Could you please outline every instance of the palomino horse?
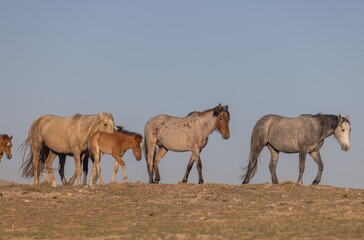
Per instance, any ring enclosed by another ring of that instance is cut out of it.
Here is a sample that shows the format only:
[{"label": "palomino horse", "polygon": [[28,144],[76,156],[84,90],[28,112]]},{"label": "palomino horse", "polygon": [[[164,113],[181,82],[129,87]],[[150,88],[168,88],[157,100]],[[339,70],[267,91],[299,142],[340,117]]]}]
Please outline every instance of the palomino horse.
[{"label": "palomino horse", "polygon": [[[71,178],[68,183],[67,181],[64,174],[64,170],[66,158],[66,155],[64,154],[60,154],[58,155],[59,159],[58,171],[62,181],[63,186],[64,185],[73,185],[77,177],[77,170]],[[81,159],[83,164],[83,185],[87,185],[87,182],[88,166],[89,159],[90,157],[93,163],[94,161],[92,154],[90,156],[89,149],[85,151],[85,153],[83,159]],[[115,132],[120,132],[123,130],[124,126],[122,124],[119,126],[115,126]],[[97,176],[95,176],[96,181],[97,180]],[[71,156],[73,155],[68,155]]]},{"label": "palomino horse", "polygon": [[[208,137],[216,128],[221,134],[224,139],[230,138],[229,125],[230,116],[227,105],[223,107],[220,103],[217,107],[201,112],[192,112],[185,117],[176,117],[165,115],[159,115],[152,118],[147,122],[144,129],[145,133],[145,155],[147,162],[149,177],[149,183],[160,183],[160,177],[158,167],[159,162],[166,153],[169,150],[177,152],[192,151],[192,155],[188,164],[186,172],[182,182],[187,182],[188,176],[194,162],[196,162],[199,178],[199,183],[203,183],[202,172],[202,165],[200,157],[200,152],[206,145],[208,141]],[[153,180],[153,167],[154,165],[155,178],[155,182]],[[157,144],[159,149],[156,153],[156,148]]]},{"label": "palomino horse", "polygon": [[114,120],[111,113],[100,113],[95,115],[85,115],[77,114],[71,117],[64,118],[52,115],[45,115],[34,120],[30,128],[28,137],[22,145],[25,154],[26,147],[30,145],[31,151],[26,160],[23,156],[23,162],[22,166],[23,170],[23,176],[28,177],[34,175],[34,184],[38,184],[39,180],[39,176],[38,171],[43,170],[38,168],[38,164],[41,160],[40,156],[43,145],[47,146],[50,150],[45,163],[47,171],[50,176],[52,186],[56,186],[56,181],[53,174],[52,165],[53,161],[58,154],[73,154],[78,180],[78,184],[81,185],[81,162],[82,156],[85,152],[87,150],[89,139],[95,132],[100,131],[113,132],[115,127]]},{"label": "palomino horse", "polygon": [[100,180],[100,184],[103,184],[103,181],[101,177],[99,162],[103,154],[109,154],[113,156],[115,160],[114,167],[114,171],[112,179],[113,184],[115,181],[116,175],[120,164],[123,169],[124,179],[125,182],[128,182],[128,180],[125,168],[125,164],[122,157],[127,150],[131,148],[136,160],[141,160],[142,156],[142,150],[143,146],[142,139],[143,139],[141,135],[136,133],[131,132],[125,131],[111,133],[101,132],[97,132],[91,137],[90,142],[90,148],[95,160],[92,169],[89,185],[93,185],[93,179],[95,172],[95,168],[97,171],[97,175]]},{"label": "palomino horse", "polygon": [[318,165],[318,174],[312,184],[316,185],[320,182],[323,169],[323,164],[319,151],[324,142],[324,139],[334,134],[344,152],[350,150],[350,135],[351,129],[350,127],[349,116],[345,117],[333,115],[316,114],[318,115],[305,114],[295,118],[290,118],[273,115],[267,115],[263,117],[258,121],[253,129],[251,139],[251,146],[249,163],[246,169],[246,173],[241,177],[244,178],[243,184],[247,184],[254,175],[257,169],[257,159],[264,147],[267,146],[271,153],[271,159],[269,167],[271,174],[273,183],[277,184],[276,168],[279,152],[290,153],[299,153],[299,175],[297,183],[302,185],[302,178],[305,166],[305,159],[308,152]]},{"label": "palomino horse", "polygon": [[4,134],[0,135],[0,163],[1,161],[1,157],[2,159],[4,152],[9,160],[10,159],[12,158],[12,154],[11,151],[12,145],[11,141],[13,137],[14,136],[9,137],[7,134]]}]

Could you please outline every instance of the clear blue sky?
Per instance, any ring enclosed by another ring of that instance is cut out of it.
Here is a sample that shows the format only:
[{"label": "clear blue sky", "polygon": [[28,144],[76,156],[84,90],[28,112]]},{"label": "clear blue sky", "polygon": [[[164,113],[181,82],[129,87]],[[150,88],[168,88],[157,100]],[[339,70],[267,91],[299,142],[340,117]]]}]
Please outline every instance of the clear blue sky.
[{"label": "clear blue sky", "polygon": [[[241,167],[246,165],[249,153],[251,130],[258,119],[265,114],[273,113],[293,117],[306,113],[350,114],[352,127],[351,148],[350,152],[342,152],[336,139],[329,137],[322,148],[321,153],[325,166],[321,184],[347,187],[364,188],[364,161],[362,149],[364,134],[364,93],[364,1],[120,1],[6,1],[0,0],[0,132],[14,135],[12,160],[2,159],[0,165],[0,179],[32,184],[33,180],[21,179],[18,169],[21,163],[20,144],[26,139],[30,125],[35,118],[45,114],[70,116],[76,113],[89,114],[112,111],[117,124],[123,123],[127,129],[143,133],[144,124],[153,116],[160,114],[183,116],[192,111],[201,111],[215,106],[220,103],[229,105],[231,116],[230,128],[231,138],[225,141],[217,131],[211,135],[209,143],[202,153],[203,174],[205,182],[240,184]],[[182,179],[191,153],[177,153],[169,152],[160,162],[161,183],[176,183]],[[277,170],[279,181],[298,181],[298,154],[280,154]],[[137,162],[129,151],[124,158],[129,181],[147,182],[146,160]],[[260,158],[258,173],[253,179],[253,183],[272,182],[268,168],[270,156],[266,148]],[[317,164],[308,156],[303,181],[306,185],[313,181],[317,172]],[[113,157],[105,156],[101,164],[103,177],[106,182],[112,181]],[[66,169],[67,179],[74,173],[74,158],[68,158]],[[197,183],[197,171],[195,165],[191,172],[190,181]],[[119,171],[117,181],[123,180]],[[57,168],[57,159],[52,167]],[[60,180],[56,172],[58,185]]]}]

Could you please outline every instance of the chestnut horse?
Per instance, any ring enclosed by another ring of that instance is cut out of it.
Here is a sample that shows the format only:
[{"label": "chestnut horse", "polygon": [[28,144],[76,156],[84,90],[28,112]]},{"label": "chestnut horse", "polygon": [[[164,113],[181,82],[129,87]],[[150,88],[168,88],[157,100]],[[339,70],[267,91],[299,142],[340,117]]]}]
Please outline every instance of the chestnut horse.
[{"label": "chestnut horse", "polygon": [[4,152],[9,160],[10,159],[12,158],[12,154],[11,151],[12,145],[11,141],[13,137],[13,136],[10,137],[6,134],[2,134],[4,135],[0,135],[0,163],[1,161],[1,157],[2,159]]},{"label": "chestnut horse", "polygon": [[114,171],[112,179],[113,184],[115,181],[116,175],[120,164],[123,169],[125,183],[129,181],[128,180],[125,168],[125,164],[122,157],[127,150],[131,148],[135,157],[139,161],[142,157],[142,151],[143,145],[142,141],[143,137],[139,134],[123,130],[124,131],[111,133],[103,132],[96,132],[90,139],[89,147],[91,150],[94,157],[94,162],[91,173],[89,185],[93,185],[94,179],[95,170],[97,170],[97,175],[100,180],[100,184],[104,184],[101,176],[99,163],[104,153],[108,154],[113,156],[115,160],[114,167]]},{"label": "chestnut horse", "polygon": [[[189,173],[195,161],[196,162],[199,178],[199,184],[203,183],[202,172],[202,165],[200,157],[200,152],[206,145],[208,141],[208,137],[216,128],[221,134],[224,140],[230,138],[229,125],[230,116],[227,105],[223,107],[220,103],[217,107],[201,112],[192,112],[185,117],[176,117],[165,115],[159,115],[152,118],[147,122],[144,129],[145,135],[145,155],[147,162],[149,177],[149,183],[160,183],[160,177],[158,167],[159,162],[167,152],[169,150],[177,152],[192,151],[191,157],[187,167],[185,175],[182,182],[186,183],[188,178]],[[155,178],[155,182],[153,180],[153,168],[154,166]],[[158,146],[158,152],[156,152],[156,146]]]}]

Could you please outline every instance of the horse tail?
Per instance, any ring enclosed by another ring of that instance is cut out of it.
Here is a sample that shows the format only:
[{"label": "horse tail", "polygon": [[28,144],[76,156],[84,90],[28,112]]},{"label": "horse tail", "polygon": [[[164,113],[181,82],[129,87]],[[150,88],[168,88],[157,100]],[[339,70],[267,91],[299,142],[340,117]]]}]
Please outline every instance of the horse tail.
[{"label": "horse tail", "polygon": [[[145,133],[144,142],[144,153],[147,165],[147,172],[148,170],[148,153],[149,151],[147,141],[147,136]],[[154,150],[153,160],[152,163],[153,161],[152,169],[154,165],[154,161],[156,154],[157,150],[156,146]]]},{"label": "horse tail", "polygon": [[[22,163],[20,168],[21,174],[21,176],[25,178],[29,178],[34,177],[33,162],[33,155],[31,149],[28,154],[26,154],[27,152],[28,146],[29,148],[31,138],[30,133],[28,137],[20,146],[21,150],[23,153],[22,159]],[[42,149],[40,156],[39,155],[38,172],[40,174],[44,172],[45,164],[44,165],[44,160],[42,161],[43,150]]]},{"label": "horse tail", "polygon": [[243,169],[244,173],[241,177],[241,179],[244,179],[244,183],[247,179],[247,183],[253,177],[254,177],[257,171],[258,167],[258,161],[260,153],[266,144],[267,144],[266,139],[266,134],[264,130],[266,124],[267,124],[269,118],[269,114],[260,119],[254,127],[252,132],[251,141],[249,160],[248,165],[244,168]]},{"label": "horse tail", "polygon": [[[242,168],[242,170],[245,172],[243,173],[245,174],[241,175],[241,179],[245,179],[247,176],[247,172],[248,174],[249,167],[251,168],[251,172],[249,178],[250,178],[254,177],[257,171],[258,167],[258,161],[253,162],[253,159],[252,159],[254,151],[252,146],[251,148],[250,154],[249,156],[249,160],[247,166]],[[253,164],[253,166],[250,166],[251,165],[249,164]]]}]

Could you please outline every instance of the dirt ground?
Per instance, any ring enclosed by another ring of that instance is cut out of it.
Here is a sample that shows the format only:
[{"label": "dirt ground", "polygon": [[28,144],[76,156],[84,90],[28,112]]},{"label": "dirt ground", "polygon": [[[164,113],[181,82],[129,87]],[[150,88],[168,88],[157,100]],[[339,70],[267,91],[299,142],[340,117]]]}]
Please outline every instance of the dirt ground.
[{"label": "dirt ground", "polygon": [[165,184],[153,185],[138,183],[122,183],[91,187],[77,187],[61,186],[53,187],[44,183],[38,186],[9,184],[0,186],[0,239],[146,239],[364,239],[364,190],[337,188],[329,186],[301,186],[289,181],[278,185],[264,184],[237,186],[218,184]]}]

